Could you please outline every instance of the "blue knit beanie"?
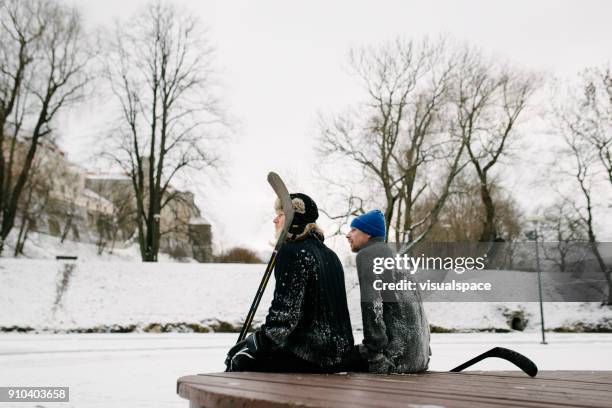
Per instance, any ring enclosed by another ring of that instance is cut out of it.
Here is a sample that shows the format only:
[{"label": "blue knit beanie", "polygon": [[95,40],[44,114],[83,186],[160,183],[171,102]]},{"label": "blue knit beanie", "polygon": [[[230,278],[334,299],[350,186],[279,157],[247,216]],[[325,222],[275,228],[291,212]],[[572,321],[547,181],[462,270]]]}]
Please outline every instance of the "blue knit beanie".
[{"label": "blue knit beanie", "polygon": [[379,210],[373,210],[361,215],[353,220],[350,225],[352,228],[356,228],[373,237],[384,237],[386,234],[385,219],[383,213]]}]

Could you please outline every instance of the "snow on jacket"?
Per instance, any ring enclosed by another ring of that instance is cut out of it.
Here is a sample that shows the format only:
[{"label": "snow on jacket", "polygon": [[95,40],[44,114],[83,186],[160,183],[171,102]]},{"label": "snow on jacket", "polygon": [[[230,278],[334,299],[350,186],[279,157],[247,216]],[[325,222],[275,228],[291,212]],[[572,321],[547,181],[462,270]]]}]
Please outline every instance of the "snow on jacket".
[{"label": "snow on jacket", "polygon": [[276,283],[272,303],[262,329],[263,333],[277,346],[287,349],[303,359],[327,367],[340,365],[349,353],[354,344],[346,296],[343,268],[336,254],[323,244],[323,237],[313,231],[301,239],[287,242],[279,251],[274,271]]},{"label": "snow on jacket", "polygon": [[407,276],[400,276],[397,270],[386,270],[383,275],[376,275],[373,271],[374,258],[395,256],[382,238],[371,238],[357,254],[357,270],[359,279],[364,336],[363,343],[359,345],[359,352],[368,360],[370,373],[409,373],[425,371],[428,367],[430,353],[430,331],[419,291],[380,291],[373,289],[374,280],[381,279],[386,282],[398,282]]}]

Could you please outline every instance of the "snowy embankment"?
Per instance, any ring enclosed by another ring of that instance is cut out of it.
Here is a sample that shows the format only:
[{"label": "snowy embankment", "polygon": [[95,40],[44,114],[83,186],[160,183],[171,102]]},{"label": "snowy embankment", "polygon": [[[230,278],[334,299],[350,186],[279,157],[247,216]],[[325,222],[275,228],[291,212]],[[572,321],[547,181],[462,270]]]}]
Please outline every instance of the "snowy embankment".
[{"label": "snowy embankment", "polygon": [[[68,263],[49,260],[4,259],[0,260],[0,331],[76,332],[143,331],[159,332],[168,331],[229,331],[236,330],[247,311],[263,273],[264,265],[113,262],[82,262]],[[538,330],[540,322],[538,305],[534,303],[425,303],[433,331],[507,331],[524,325],[525,331]],[[544,303],[546,329],[560,331],[612,331],[612,309],[592,303]],[[359,293],[354,270],[346,268],[347,288],[353,326],[358,331],[361,327]],[[256,322],[261,322],[270,303],[274,282],[272,278],[256,316]]]}]

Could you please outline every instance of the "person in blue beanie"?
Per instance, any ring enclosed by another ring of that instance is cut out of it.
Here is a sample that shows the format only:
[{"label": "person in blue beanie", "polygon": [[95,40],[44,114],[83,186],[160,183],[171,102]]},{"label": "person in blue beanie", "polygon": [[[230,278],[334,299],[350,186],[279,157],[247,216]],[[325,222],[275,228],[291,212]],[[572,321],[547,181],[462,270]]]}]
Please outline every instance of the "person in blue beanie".
[{"label": "person in blue beanie", "polygon": [[431,353],[430,346],[430,330],[418,290],[379,290],[381,282],[399,282],[407,277],[394,268],[374,269],[375,265],[380,265],[380,258],[394,258],[395,254],[385,242],[386,226],[384,215],[380,210],[373,210],[354,218],[350,225],[351,229],[346,236],[352,251],[357,253],[356,262],[360,288],[364,341],[355,347],[346,371],[367,371],[373,373],[412,373],[426,371]]},{"label": "person in blue beanie", "polygon": [[[382,212],[376,209],[354,218],[351,224],[351,229],[356,229],[371,237],[377,238],[380,237],[384,239],[386,234],[385,218]],[[351,248],[355,251],[351,244]],[[348,242],[351,242],[350,238]]]}]

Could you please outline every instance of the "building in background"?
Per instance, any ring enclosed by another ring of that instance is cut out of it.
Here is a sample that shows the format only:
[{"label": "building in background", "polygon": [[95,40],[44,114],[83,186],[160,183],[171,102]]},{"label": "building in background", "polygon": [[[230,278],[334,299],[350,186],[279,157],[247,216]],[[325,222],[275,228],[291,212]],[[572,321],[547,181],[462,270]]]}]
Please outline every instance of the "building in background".
[{"label": "building in background", "polygon": [[[97,245],[100,253],[105,250],[111,252],[116,248],[121,248],[137,243],[137,226],[135,220],[136,205],[130,179],[126,174],[102,174],[89,171],[67,160],[64,153],[54,144],[47,144],[38,151],[36,168],[32,175],[33,197],[24,207],[16,223],[21,227],[26,225],[28,230],[59,237],[61,241],[68,240],[93,244]],[[177,259],[192,258],[200,262],[209,262],[213,261],[211,226],[195,203],[193,193],[186,191],[180,191],[170,186],[167,193],[176,195],[161,212],[159,219],[161,235],[160,244],[160,252],[166,253]]]}]

